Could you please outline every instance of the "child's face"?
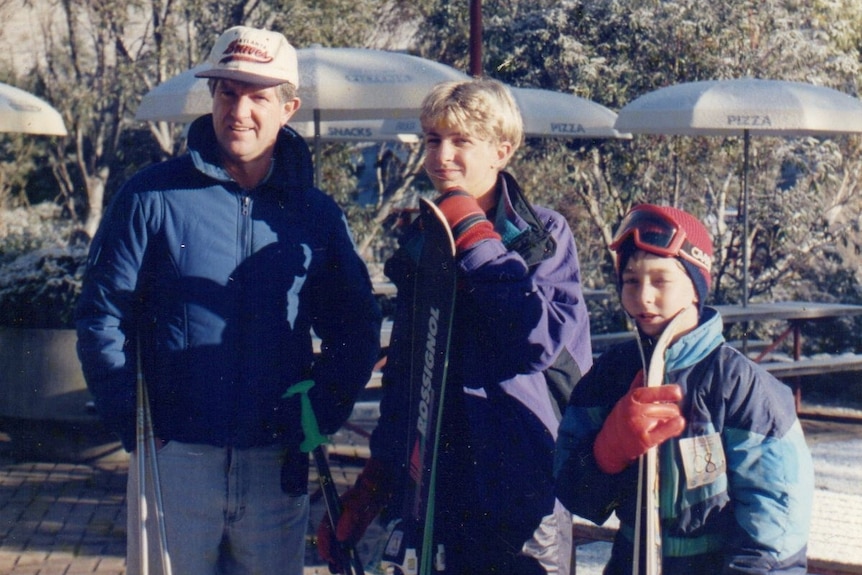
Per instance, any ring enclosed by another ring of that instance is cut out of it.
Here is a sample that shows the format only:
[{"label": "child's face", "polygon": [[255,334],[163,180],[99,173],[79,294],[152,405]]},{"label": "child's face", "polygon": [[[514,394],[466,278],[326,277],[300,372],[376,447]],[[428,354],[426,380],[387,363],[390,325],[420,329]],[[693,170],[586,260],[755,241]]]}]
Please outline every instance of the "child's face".
[{"label": "child's face", "polygon": [[480,139],[457,128],[445,125],[440,125],[425,134],[426,154],[424,167],[436,190],[441,193],[453,188],[459,188],[478,198],[495,188],[498,173],[505,165],[511,152],[511,144],[506,142],[497,144],[487,140]]},{"label": "child's face", "polygon": [[[677,312],[691,304],[697,304],[697,295],[693,283],[678,260],[674,258],[659,256],[638,250],[629,259],[621,275],[622,284],[621,297],[623,307],[646,335],[654,337],[660,334]],[[697,317],[695,314],[692,325],[680,327],[681,334],[697,326]]]}]

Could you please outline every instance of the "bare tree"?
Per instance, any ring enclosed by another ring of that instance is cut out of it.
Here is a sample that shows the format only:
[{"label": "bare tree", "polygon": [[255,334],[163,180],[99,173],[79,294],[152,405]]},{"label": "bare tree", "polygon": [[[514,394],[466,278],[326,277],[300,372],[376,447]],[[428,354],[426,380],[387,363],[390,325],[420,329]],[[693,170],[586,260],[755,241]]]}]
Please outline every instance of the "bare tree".
[{"label": "bare tree", "polygon": [[126,35],[131,29],[131,17],[139,7],[134,4],[75,0],[61,0],[55,8],[59,11],[46,14],[41,23],[45,47],[45,65],[38,68],[37,72],[44,83],[49,98],[62,111],[69,133],[69,150],[62,148],[54,149],[58,162],[57,173],[64,196],[76,206],[76,212],[83,217],[83,229],[90,237],[94,234],[101,218],[106,189],[116,163],[121,137],[126,124],[127,109],[130,95],[135,92]]}]

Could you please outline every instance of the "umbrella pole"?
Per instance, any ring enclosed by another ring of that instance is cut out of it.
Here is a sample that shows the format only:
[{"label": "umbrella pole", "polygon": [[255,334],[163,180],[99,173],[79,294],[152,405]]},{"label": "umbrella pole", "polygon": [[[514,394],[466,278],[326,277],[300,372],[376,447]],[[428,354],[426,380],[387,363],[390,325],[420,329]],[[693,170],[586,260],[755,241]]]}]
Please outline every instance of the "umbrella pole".
[{"label": "umbrella pole", "polygon": [[320,146],[320,110],[315,108],[313,112],[314,130],[314,153],[313,157],[314,163],[314,184],[318,189],[320,186],[321,172]]},{"label": "umbrella pole", "polygon": [[743,307],[747,307],[749,298],[749,268],[750,260],[749,245],[748,241],[749,237],[749,219],[748,215],[749,197],[748,175],[749,169],[750,132],[746,129],[744,132],[744,150],[743,173],[743,279]]}]

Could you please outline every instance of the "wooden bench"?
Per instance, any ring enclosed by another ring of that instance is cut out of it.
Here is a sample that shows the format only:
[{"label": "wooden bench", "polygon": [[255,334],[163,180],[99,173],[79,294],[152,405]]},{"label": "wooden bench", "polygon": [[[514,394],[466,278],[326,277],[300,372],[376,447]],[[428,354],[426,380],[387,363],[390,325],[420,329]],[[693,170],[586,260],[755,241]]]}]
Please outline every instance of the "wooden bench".
[{"label": "wooden bench", "polygon": [[[576,575],[577,557],[577,547],[584,545],[599,542],[612,542],[616,534],[617,528],[606,525],[598,526],[577,518],[573,523],[573,545],[571,561],[571,575]],[[808,558],[808,571],[813,575],[862,575],[862,565],[845,563],[838,560]]]},{"label": "wooden bench", "polygon": [[837,372],[848,372],[862,370],[862,354],[842,354],[840,355],[827,355],[801,358],[796,360],[780,361],[770,361],[762,362],[759,364],[779,379]]},{"label": "wooden bench", "polygon": [[[828,373],[862,371],[862,354],[842,354],[838,355],[822,355],[811,357],[803,357],[795,360],[791,359],[786,361],[764,361],[759,364],[777,378],[791,386],[794,394],[797,414],[803,415],[802,398],[802,388],[801,377]],[[822,417],[828,420],[831,416],[827,415]]]},{"label": "wooden bench", "polygon": [[605,350],[615,345],[634,339],[635,335],[634,331],[623,331],[619,332],[614,332],[598,334],[592,334],[590,336],[593,352],[600,350]]},{"label": "wooden bench", "polygon": [[[633,331],[622,331],[618,332],[613,332],[597,334],[591,334],[591,341],[594,352],[598,350],[605,350],[614,345],[634,339],[635,335]],[[754,351],[766,349],[771,343],[760,340],[748,340],[744,342],[741,340],[729,340],[728,344],[738,349],[742,349],[743,345],[747,346],[748,351]]]},{"label": "wooden bench", "polygon": [[[761,365],[778,379],[814,375],[826,373],[858,371],[862,370],[862,354],[824,354],[796,359],[761,361]],[[606,349],[614,345],[630,340],[635,337],[633,331],[624,331],[590,335],[594,351]],[[727,343],[740,350],[745,343],[749,351],[766,349],[770,344],[764,341],[756,340],[749,340],[745,342],[738,340],[732,340]]]}]

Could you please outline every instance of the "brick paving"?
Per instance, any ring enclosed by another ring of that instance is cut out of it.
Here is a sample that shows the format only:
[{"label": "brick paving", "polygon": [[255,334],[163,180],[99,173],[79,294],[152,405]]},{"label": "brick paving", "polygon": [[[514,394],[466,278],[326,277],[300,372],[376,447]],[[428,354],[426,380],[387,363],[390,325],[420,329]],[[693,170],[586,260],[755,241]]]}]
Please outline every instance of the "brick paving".
[{"label": "brick paving", "polygon": [[125,574],[125,486],[127,466],[119,463],[96,465],[42,462],[19,462],[0,458],[0,572],[9,575],[69,575],[85,573],[120,575]]},{"label": "brick paving", "polygon": [[[125,575],[126,516],[125,511],[125,489],[128,467],[127,462],[59,463],[43,461],[20,461],[0,456],[0,575]],[[358,462],[334,457],[332,470],[335,481],[341,491],[353,484],[361,468]],[[308,566],[307,573],[329,573],[317,557],[311,536],[323,514],[322,505],[315,499],[309,524]],[[314,493],[318,487],[316,473],[310,475],[310,492]]]},{"label": "brick paving", "polygon": [[[3,448],[3,436],[0,432],[0,575],[125,575],[125,485],[127,473],[127,457],[115,447],[97,450],[97,456],[85,461],[62,461],[55,451],[50,457],[40,457],[32,452],[22,455]],[[862,573],[862,494],[834,492],[820,489],[815,496],[815,515],[809,555],[827,563],[831,561],[860,566],[857,572]],[[331,450],[333,475],[340,492],[353,483],[368,452],[362,429],[346,429],[336,436],[336,446]],[[328,573],[328,569],[319,563],[311,536],[324,512],[318,499],[312,506],[312,517],[309,523],[308,575]],[[309,487],[313,494],[317,487],[313,467]],[[361,554],[366,554],[371,543],[363,542],[359,549]]]}]

